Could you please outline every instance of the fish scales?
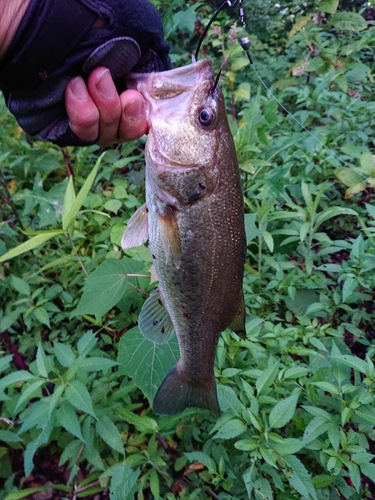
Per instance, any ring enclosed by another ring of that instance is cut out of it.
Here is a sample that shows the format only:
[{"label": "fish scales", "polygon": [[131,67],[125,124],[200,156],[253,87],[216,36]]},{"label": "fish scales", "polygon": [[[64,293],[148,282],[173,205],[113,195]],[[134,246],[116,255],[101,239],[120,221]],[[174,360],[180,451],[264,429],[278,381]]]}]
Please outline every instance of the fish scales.
[{"label": "fish scales", "polygon": [[[242,331],[244,314],[242,285],[245,250],[244,213],[239,171],[233,142],[226,116],[224,100],[220,88],[213,89],[211,62],[203,60],[186,67],[147,76],[135,74],[136,88],[145,95],[150,129],[146,145],[146,203],[149,245],[159,282],[159,290],[162,303],[170,317],[179,342],[180,360],[167,376],[155,396],[153,407],[155,413],[168,414],[178,413],[187,407],[199,407],[219,411],[213,367],[219,334],[239,316],[240,320],[233,329]],[[135,242],[131,220],[122,242],[125,249],[128,241]],[[141,314],[147,315],[147,300]]]}]

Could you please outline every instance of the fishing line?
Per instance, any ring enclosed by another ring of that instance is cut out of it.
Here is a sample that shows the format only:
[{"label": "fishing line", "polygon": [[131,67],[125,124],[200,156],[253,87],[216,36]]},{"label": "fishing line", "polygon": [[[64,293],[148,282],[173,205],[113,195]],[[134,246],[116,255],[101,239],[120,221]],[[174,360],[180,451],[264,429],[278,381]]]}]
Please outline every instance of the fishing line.
[{"label": "fishing line", "polygon": [[337,160],[341,163],[350,168],[352,168],[350,164],[338,157],[334,150],[328,147],[314,134],[305,127],[277,98],[261,77],[254,64],[251,56],[249,50],[250,46],[250,42],[248,37],[244,37],[239,40],[241,46],[244,50],[249,60],[250,64],[258,79],[262,85],[276,102],[281,109],[289,116],[311,137],[316,141]]},{"label": "fishing line", "polygon": [[[250,40],[248,36],[240,38],[239,42],[248,57],[249,62],[259,81],[273,99],[283,111],[295,121],[298,125],[304,131],[327,151],[334,158],[339,162],[347,167],[351,168],[351,164],[350,164],[338,157],[334,150],[328,147],[314,134],[303,125],[281,102],[274,94],[261,77],[254,64],[250,51]],[[212,24],[220,12],[227,6],[233,8],[239,3],[239,17],[242,28],[246,28],[245,13],[242,4],[242,0],[225,0],[215,12],[207,24],[199,40],[195,55],[195,60],[198,60],[198,56],[203,40]],[[215,88],[216,86],[221,72],[221,68],[215,83]]]}]

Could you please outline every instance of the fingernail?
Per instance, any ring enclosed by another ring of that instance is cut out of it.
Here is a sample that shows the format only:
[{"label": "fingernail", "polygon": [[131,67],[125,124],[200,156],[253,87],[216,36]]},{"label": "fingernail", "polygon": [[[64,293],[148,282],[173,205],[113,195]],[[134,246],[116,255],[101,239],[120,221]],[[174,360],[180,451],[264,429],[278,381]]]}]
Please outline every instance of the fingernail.
[{"label": "fingernail", "polygon": [[69,84],[69,88],[72,93],[74,97],[80,100],[84,100],[88,98],[89,96],[84,80],[80,77],[76,77],[71,80]]},{"label": "fingernail", "polygon": [[142,118],[142,117],[144,113],[144,101],[140,99],[133,99],[135,100],[131,101],[125,106],[124,111],[127,120],[132,121],[137,121]]},{"label": "fingernail", "polygon": [[116,93],[116,88],[114,84],[109,70],[108,69],[104,69],[97,82],[96,83],[96,87],[99,93],[103,98],[108,99],[113,99]]}]

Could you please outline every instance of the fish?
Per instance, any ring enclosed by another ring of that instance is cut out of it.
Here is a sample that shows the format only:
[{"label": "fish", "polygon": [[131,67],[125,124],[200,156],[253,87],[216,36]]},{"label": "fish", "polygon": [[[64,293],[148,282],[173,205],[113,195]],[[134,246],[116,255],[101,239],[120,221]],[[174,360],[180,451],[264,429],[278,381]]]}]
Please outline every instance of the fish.
[{"label": "fish", "polygon": [[146,170],[145,174],[146,202],[130,219],[121,242],[123,248],[127,249],[148,242],[159,283],[157,288],[144,303],[138,322],[141,333],[152,341],[164,342],[176,331],[181,358],[169,372],[159,388],[153,400],[153,413],[158,414],[177,414],[190,406],[220,412],[214,373],[214,362],[219,335],[228,327],[241,335],[245,329],[245,307],[242,287],[246,247],[243,199],[239,169],[233,140],[227,119],[223,94],[214,77],[210,59],[202,59],[186,66],[158,73],[134,74],[128,78],[128,87],[137,89],[145,97],[147,121],[149,128],[145,149]]}]

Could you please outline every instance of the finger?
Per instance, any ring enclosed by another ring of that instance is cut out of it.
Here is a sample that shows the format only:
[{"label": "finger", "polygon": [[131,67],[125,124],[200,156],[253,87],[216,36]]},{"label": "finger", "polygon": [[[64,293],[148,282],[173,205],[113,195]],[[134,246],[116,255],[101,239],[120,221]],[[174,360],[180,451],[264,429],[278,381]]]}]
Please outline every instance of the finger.
[{"label": "finger", "polygon": [[80,77],[75,77],[68,83],[65,94],[65,103],[67,112],[69,119],[69,125],[72,130],[81,140],[90,142],[97,140],[99,133],[99,113],[97,107],[89,94],[84,80]]},{"label": "finger", "polygon": [[107,68],[100,67],[95,69],[90,75],[88,81],[88,89],[91,97],[98,108],[99,116],[99,137],[98,144],[104,147],[109,146],[118,141],[118,131],[121,113],[121,105],[120,98],[112,78],[110,72]]},{"label": "finger", "polygon": [[130,89],[123,92],[120,96],[122,111],[119,127],[119,137],[121,141],[127,141],[137,139],[147,132],[147,124],[145,110],[145,102],[142,94],[135,90]]}]

